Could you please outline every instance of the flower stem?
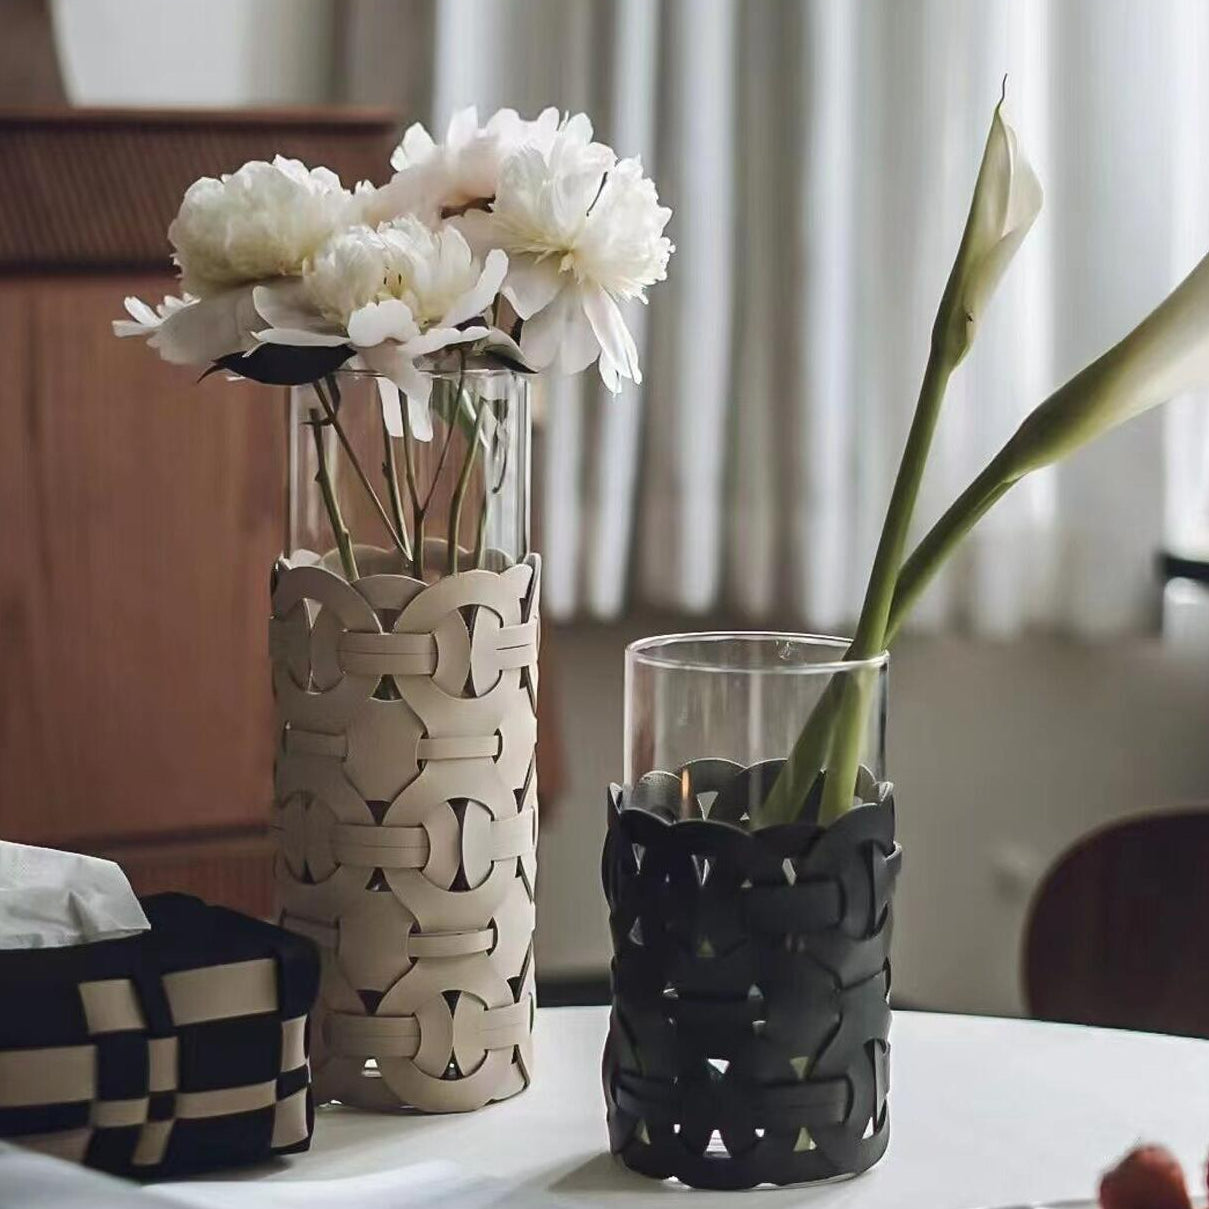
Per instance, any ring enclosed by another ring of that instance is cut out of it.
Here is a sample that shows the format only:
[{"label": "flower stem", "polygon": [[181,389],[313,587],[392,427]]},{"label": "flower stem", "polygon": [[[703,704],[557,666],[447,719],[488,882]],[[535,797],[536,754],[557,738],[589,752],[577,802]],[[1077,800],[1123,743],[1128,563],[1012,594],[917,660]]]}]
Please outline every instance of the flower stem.
[{"label": "flower stem", "polygon": [[425,532],[426,510],[420,501],[417,481],[414,444],[409,421],[404,421],[404,452],[406,481],[411,501],[414,521],[415,550],[414,563],[416,577],[422,581],[425,576],[425,548],[426,536]]},{"label": "flower stem", "polygon": [[[823,766],[828,766],[819,820],[829,822],[850,807],[868,693],[845,688],[847,673],[837,673],[815,707],[768,796],[752,822],[757,827],[795,819]],[[912,422],[892,492],[854,640],[844,655],[845,660],[868,659],[884,649],[895,585],[930,446],[953,364],[944,352],[943,343],[934,339]]]},{"label": "flower stem", "polygon": [[[358,478],[365,490],[395,546],[404,557],[409,557],[401,536],[395,529],[361,464],[340,422],[334,405],[315,380],[313,386],[324,410],[327,422],[333,427],[342,446]],[[329,377],[328,386],[333,392],[333,400],[338,399],[338,392],[334,388],[334,383]]]},{"label": "flower stem", "polygon": [[405,545],[404,554],[408,561],[412,561],[412,554],[408,532],[404,514],[398,474],[397,461],[392,439],[386,425],[385,415],[382,419],[382,434],[384,453],[383,474],[387,483],[389,499],[395,529]]},{"label": "flower stem", "polygon": [[[933,341],[920,393],[889,504],[855,636],[845,659],[868,659],[884,649],[895,587],[905,552],[906,542],[941,405],[954,364],[941,339]],[[846,689],[835,727],[819,818],[825,825],[850,809],[869,697],[868,686],[860,682]]]},{"label": "flower stem", "polygon": [[326,507],[345,577],[350,583],[359,578],[350,535],[344,522],[329,472],[322,430],[325,425],[318,410],[311,408],[309,425],[314,439],[317,461],[316,479]]},{"label": "flower stem", "polygon": [[922,540],[903,565],[898,577],[887,626],[887,643],[895,636],[919,596],[947,558],[981,518],[1019,479],[1015,476],[1006,476],[998,464],[1001,459],[995,458],[973,481]]},{"label": "flower stem", "polygon": [[449,517],[448,536],[448,573],[452,575],[459,571],[459,533],[464,499],[470,480],[479,445],[481,432],[489,404],[486,399],[481,399],[479,403],[474,425],[469,438],[469,444],[451,502]]}]

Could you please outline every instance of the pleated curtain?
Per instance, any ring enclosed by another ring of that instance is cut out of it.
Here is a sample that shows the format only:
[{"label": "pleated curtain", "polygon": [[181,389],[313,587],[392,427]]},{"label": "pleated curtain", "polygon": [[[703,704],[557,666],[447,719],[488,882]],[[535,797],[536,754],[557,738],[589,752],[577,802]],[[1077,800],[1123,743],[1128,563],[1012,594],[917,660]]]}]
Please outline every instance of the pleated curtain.
[{"label": "pleated curtain", "polygon": [[[593,374],[548,384],[539,501],[550,613],[608,618],[641,604],[842,630],[854,619],[925,361],[932,318],[958,242],[992,110],[1006,74],[1009,115],[1046,188],[1046,207],[988,312],[975,347],[951,385],[916,519],[922,532],[1044,395],[1133,325],[1209,248],[1209,7],[1196,0],[443,0],[359,0],[340,9],[339,72],[345,98],[398,104],[439,131],[460,106],[585,109],[621,155],[640,155],[675,214],[668,230],[678,247],[667,280],[631,311],[646,379],[613,398]],[[916,624],[1006,635],[1037,626],[1105,636],[1152,626],[1158,610],[1154,558],[1163,541],[1193,536],[1205,525],[1209,402],[1189,399],[1114,433],[1064,466],[1024,482],[997,506],[918,609]]]}]

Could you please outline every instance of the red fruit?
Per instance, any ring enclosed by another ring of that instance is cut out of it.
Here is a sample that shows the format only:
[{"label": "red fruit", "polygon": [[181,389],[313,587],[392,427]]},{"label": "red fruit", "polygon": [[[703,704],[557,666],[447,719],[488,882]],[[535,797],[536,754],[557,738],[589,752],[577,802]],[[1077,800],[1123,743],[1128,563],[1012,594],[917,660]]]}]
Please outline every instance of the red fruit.
[{"label": "red fruit", "polygon": [[1173,1155],[1165,1147],[1150,1145],[1136,1148],[1101,1179],[1099,1198],[1102,1209],[1192,1209],[1182,1170]]}]

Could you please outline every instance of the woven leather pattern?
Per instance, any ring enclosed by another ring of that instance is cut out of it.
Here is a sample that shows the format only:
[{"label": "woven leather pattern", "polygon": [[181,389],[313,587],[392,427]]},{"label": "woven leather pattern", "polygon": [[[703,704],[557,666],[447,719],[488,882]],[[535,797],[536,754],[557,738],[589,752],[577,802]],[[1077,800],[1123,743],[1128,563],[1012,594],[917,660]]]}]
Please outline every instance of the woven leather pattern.
[{"label": "woven leather pattern", "polygon": [[429,584],[397,574],[368,575],[351,584],[318,565],[279,564],[275,576],[270,636],[275,692],[282,727],[276,768],[277,894],[280,923],[317,941],[324,959],[312,1059],[317,1097],[376,1109],[406,1106],[432,1111],[465,1111],[516,1093],[529,1084],[535,984],[532,947],[537,821],[535,748],[540,561],[535,555],[503,571],[471,570]]},{"label": "woven leather pattern", "polygon": [[119,1174],[160,1177],[254,1162],[307,1149],[314,1120],[307,1057],[307,1017],[318,983],[318,960],[313,946],[269,924],[170,893],[142,900],[153,930],[127,938],[59,949],[13,950],[0,955],[0,984],[12,992],[0,997],[0,1136],[46,1153]]},{"label": "woven leather pattern", "polygon": [[[818,1180],[865,1170],[881,1157],[888,1142],[888,1058],[891,896],[900,861],[890,785],[881,785],[872,803],[853,810],[827,829],[803,822],[751,832],[725,822],[696,818],[677,821],[667,812],[632,805],[618,786],[611,786],[603,874],[614,946],[612,1015],[602,1068],[612,1150],[629,1166],[645,1174],[707,1188],[737,1188]],[[748,778],[749,771],[720,760],[688,766],[697,792],[719,791],[714,804],[731,794],[732,779]],[[681,770],[654,776],[679,785]]]}]

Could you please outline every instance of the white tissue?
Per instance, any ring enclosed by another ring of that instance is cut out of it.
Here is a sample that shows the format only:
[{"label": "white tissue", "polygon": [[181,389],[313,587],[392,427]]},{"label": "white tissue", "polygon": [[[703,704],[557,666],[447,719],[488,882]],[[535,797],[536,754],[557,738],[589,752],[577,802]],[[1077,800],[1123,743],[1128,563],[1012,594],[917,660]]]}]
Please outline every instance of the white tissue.
[{"label": "white tissue", "polygon": [[57,947],[118,938],[150,929],[149,923],[121,868],[112,861],[62,851],[0,841],[0,949],[23,949]]}]

